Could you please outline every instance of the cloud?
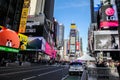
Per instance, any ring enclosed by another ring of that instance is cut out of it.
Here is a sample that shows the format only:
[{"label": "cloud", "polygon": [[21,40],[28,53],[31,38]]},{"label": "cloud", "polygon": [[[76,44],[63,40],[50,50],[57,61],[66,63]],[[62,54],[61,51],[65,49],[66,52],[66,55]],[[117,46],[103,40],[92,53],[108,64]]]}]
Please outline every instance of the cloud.
[{"label": "cloud", "polygon": [[60,4],[62,5],[57,6],[56,10],[57,9],[65,9],[74,8],[78,8],[82,7],[89,6],[89,3],[88,2],[84,2],[78,1],[80,2],[75,2],[71,1],[73,2],[67,2]]}]

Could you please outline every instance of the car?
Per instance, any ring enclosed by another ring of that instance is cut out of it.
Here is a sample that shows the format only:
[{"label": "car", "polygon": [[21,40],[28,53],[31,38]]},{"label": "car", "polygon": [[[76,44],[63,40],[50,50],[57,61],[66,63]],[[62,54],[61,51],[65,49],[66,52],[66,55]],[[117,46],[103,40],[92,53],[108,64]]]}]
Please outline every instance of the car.
[{"label": "car", "polygon": [[82,74],[84,70],[83,64],[80,62],[71,62],[69,65],[69,75],[75,74],[82,75]]}]

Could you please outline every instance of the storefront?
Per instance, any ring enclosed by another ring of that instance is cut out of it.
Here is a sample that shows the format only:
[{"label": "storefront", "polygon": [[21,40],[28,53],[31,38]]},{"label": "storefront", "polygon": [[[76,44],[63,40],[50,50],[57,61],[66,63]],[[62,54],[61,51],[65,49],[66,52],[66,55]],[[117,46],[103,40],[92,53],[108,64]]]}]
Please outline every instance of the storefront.
[{"label": "storefront", "polygon": [[0,46],[0,62],[2,66],[3,64],[2,65],[3,61],[3,59],[5,63],[9,62],[13,62],[17,60],[18,56],[17,58],[19,51],[19,49],[7,47],[8,46]]},{"label": "storefront", "polygon": [[20,43],[19,38],[16,32],[12,30],[8,29],[4,27],[1,27],[0,34],[0,63],[2,63],[4,59],[4,63],[5,61],[8,62],[15,62],[13,61],[17,60],[17,53],[19,53],[19,47]]}]

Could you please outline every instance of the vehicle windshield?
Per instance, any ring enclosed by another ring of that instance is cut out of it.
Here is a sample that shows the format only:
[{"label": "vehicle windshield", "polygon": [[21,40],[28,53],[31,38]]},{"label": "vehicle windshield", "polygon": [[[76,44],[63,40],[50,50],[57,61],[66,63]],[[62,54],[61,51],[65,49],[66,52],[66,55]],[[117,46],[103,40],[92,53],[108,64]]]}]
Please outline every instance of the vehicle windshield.
[{"label": "vehicle windshield", "polygon": [[69,66],[72,66],[76,65],[81,66],[83,64],[79,62],[74,62],[69,64],[71,65]]}]

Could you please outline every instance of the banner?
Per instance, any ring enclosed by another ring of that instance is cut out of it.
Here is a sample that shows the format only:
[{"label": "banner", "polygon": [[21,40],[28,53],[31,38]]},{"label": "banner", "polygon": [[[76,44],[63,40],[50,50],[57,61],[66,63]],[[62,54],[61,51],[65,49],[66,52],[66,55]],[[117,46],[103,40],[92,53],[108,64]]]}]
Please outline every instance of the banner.
[{"label": "banner", "polygon": [[94,44],[95,48],[94,46],[94,50],[105,51],[118,51],[119,49],[119,42],[118,31],[95,31],[94,34],[94,39],[95,39]]},{"label": "banner", "polygon": [[100,10],[99,10],[100,24],[100,28],[107,28],[114,27],[118,27],[118,19],[116,5],[114,4],[111,4],[107,5],[102,5]]},{"label": "banner", "polygon": [[20,34],[21,33],[25,33],[26,27],[26,25],[28,14],[30,2],[30,0],[24,0],[23,9],[22,10],[20,22],[19,29]]},{"label": "banner", "polygon": [[22,50],[26,50],[26,48],[28,40],[28,36],[27,36],[23,34],[18,33],[20,34],[18,34],[20,41],[20,47],[18,47]]},{"label": "banner", "polygon": [[13,48],[19,48],[20,43],[18,35],[15,31],[8,29],[4,27],[0,30],[0,45],[3,46],[7,46]]}]

